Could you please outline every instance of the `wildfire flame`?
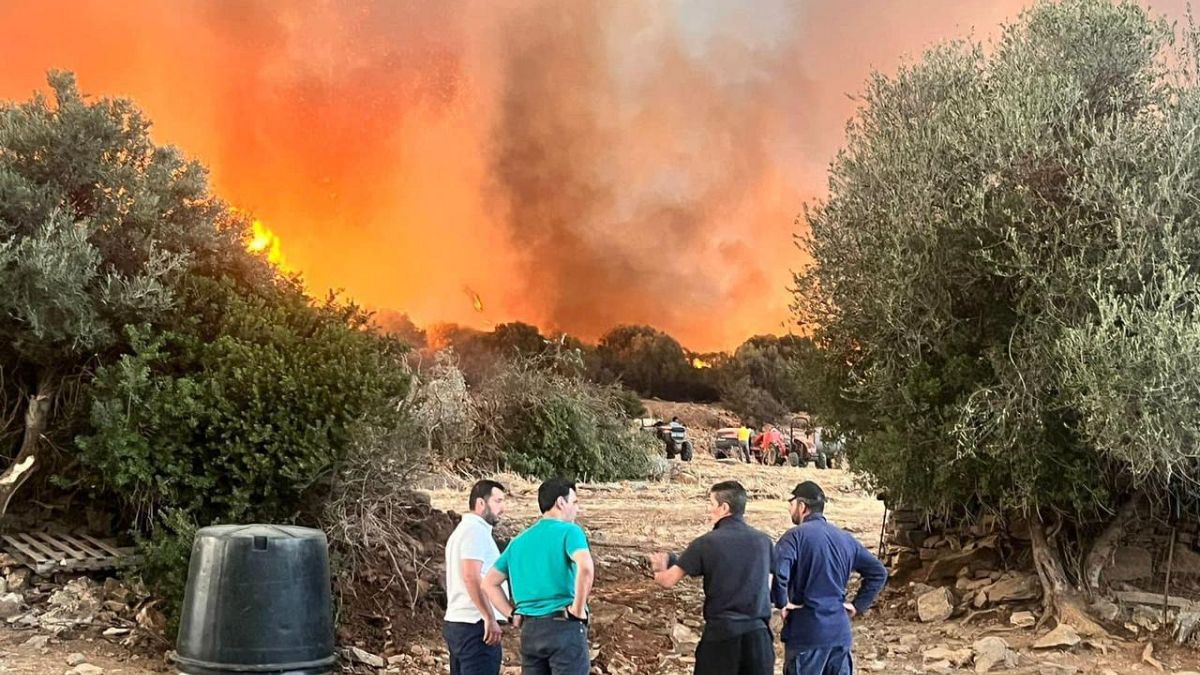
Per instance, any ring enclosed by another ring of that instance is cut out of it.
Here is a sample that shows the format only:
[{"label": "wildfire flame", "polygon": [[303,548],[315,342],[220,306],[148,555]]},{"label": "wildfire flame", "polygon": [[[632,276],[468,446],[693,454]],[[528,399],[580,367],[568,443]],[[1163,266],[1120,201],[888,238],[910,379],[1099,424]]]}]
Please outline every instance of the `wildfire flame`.
[{"label": "wildfire flame", "polygon": [[696,356],[692,361],[692,367],[696,369],[705,369],[710,368],[713,366],[706,361]]},{"label": "wildfire flame", "polygon": [[262,221],[255,219],[251,225],[251,238],[247,245],[247,250],[256,254],[264,255],[269,263],[281,269],[286,269],[286,264],[281,249],[281,241],[278,235],[265,226]]},{"label": "wildfire flame", "polygon": [[484,313],[484,306],[481,298],[479,294],[468,287],[464,287],[464,291],[470,298],[476,312],[480,313]]}]

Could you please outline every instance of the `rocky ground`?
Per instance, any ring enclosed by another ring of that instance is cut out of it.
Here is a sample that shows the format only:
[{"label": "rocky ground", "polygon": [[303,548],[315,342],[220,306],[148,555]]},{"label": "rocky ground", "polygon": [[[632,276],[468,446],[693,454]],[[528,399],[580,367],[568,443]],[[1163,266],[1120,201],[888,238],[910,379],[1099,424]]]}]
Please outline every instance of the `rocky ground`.
[{"label": "rocky ground", "polygon": [[[717,461],[701,453],[693,463],[675,463],[670,479],[664,482],[587,485],[581,491],[581,523],[588,531],[600,565],[593,606],[594,620],[592,635],[594,673],[690,674],[701,621],[702,592],[699,583],[688,580],[671,590],[660,589],[651,582],[644,554],[657,550],[678,550],[707,529],[704,509],[706,486],[729,477],[741,481],[752,495],[747,520],[776,537],[790,526],[784,496],[797,481],[812,479],[823,485],[829,497],[828,515],[874,550],[879,544],[883,504],[856,487],[849,473],[839,470],[752,466]],[[1200,652],[1169,646],[1169,641],[1075,643],[1035,648],[1035,642],[1054,643],[1056,638],[1026,622],[1025,612],[1037,611],[1037,602],[962,612],[953,607],[950,617],[922,622],[914,596],[923,589],[916,585],[887,589],[877,610],[855,624],[857,665],[864,672],[899,673],[1005,672],[1022,673],[1183,673],[1200,669]],[[394,673],[444,673],[444,651],[432,629],[425,638],[394,658]],[[518,531],[536,517],[536,484],[505,476],[512,490],[507,531]],[[458,510],[467,482],[447,481],[430,489],[435,507]],[[518,673],[515,635],[505,635],[506,672]],[[994,583],[1018,577],[997,572]]]},{"label": "rocky ground", "polygon": [[[581,523],[588,531],[600,568],[594,593],[592,638],[594,673],[664,675],[690,673],[700,629],[701,585],[689,580],[668,591],[653,585],[644,555],[655,550],[679,550],[706,529],[705,498],[707,485],[730,478],[742,481],[752,496],[747,520],[776,537],[790,526],[784,497],[795,483],[809,478],[820,483],[829,495],[828,516],[873,549],[879,544],[883,505],[855,487],[851,475],[844,471],[755,466],[716,461],[706,454],[708,445],[701,443],[693,463],[674,462],[665,480],[581,486]],[[1136,640],[1077,641],[1035,626],[1037,601],[980,607],[935,607],[928,589],[906,586],[886,590],[876,611],[856,623],[856,658],[860,671],[886,673],[942,673],[999,672],[1051,674],[1090,673],[1185,673],[1200,670],[1200,652],[1172,645],[1168,636],[1145,636]],[[50,603],[53,585],[24,593],[24,601],[0,627],[0,674],[42,675],[60,673],[138,675],[165,671],[164,645],[131,638],[143,632],[138,617],[147,603],[100,579],[82,594],[99,603],[91,623],[58,630],[30,617],[63,608]],[[436,616],[412,616],[412,631],[396,637],[383,653],[372,653],[363,645],[344,644],[347,671],[417,674],[448,673]],[[501,478],[510,487],[509,516],[501,534],[510,536],[536,519],[536,484],[509,475]],[[437,508],[461,512],[469,479],[430,476],[422,483]],[[505,673],[518,673],[516,635],[505,635]],[[965,580],[984,589],[1014,585],[996,569],[996,578]],[[927,596],[920,608],[915,596]]]}]

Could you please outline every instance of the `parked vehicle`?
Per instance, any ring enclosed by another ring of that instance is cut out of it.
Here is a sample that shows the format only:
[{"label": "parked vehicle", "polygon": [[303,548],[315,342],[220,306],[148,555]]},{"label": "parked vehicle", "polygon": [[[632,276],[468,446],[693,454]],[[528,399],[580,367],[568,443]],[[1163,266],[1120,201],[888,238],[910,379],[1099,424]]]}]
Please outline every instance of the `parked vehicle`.
[{"label": "parked vehicle", "polygon": [[650,433],[663,442],[666,459],[672,459],[677,455],[684,461],[690,461],[693,457],[693,446],[691,440],[687,438],[687,431],[685,426],[676,419],[669,422],[653,418],[641,418],[638,422],[641,428]]},{"label": "parked vehicle", "polygon": [[740,444],[737,437],[738,428],[734,427],[717,429],[713,443],[713,455],[718,459],[732,458],[741,460]]},{"label": "parked vehicle", "polygon": [[774,425],[767,425],[763,432],[757,434],[752,437],[751,450],[754,456],[760,463],[770,465],[781,465],[788,463],[789,445],[783,434]]},{"label": "parked vehicle", "polygon": [[818,469],[835,468],[842,462],[845,454],[845,444],[843,439],[823,428],[819,427],[813,431],[813,450],[814,460]]}]

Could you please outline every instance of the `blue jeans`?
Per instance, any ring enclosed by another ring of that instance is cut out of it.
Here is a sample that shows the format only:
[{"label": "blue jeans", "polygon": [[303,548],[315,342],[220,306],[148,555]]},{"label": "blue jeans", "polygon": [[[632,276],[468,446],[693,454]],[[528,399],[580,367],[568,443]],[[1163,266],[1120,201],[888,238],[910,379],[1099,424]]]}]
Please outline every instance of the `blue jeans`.
[{"label": "blue jeans", "polygon": [[587,625],[581,622],[555,617],[523,617],[521,627],[522,675],[590,675],[590,661]]},{"label": "blue jeans", "polygon": [[451,675],[499,675],[502,659],[502,649],[500,644],[488,645],[484,643],[484,624],[482,620],[473,624],[454,622],[445,622],[443,634],[448,647]]},{"label": "blue jeans", "polygon": [[786,647],[784,675],[854,675],[854,670],[852,654],[849,646],[828,647],[797,649]]}]

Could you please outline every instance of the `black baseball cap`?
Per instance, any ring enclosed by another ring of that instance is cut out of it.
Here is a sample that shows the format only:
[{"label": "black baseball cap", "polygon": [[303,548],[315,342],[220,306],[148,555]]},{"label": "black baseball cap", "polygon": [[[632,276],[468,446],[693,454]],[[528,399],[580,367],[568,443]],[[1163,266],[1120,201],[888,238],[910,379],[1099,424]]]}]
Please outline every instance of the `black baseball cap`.
[{"label": "black baseball cap", "polygon": [[791,494],[791,499],[800,499],[809,502],[825,502],[825,494],[820,486],[812,481],[805,481],[796,485]]}]

